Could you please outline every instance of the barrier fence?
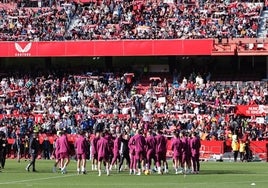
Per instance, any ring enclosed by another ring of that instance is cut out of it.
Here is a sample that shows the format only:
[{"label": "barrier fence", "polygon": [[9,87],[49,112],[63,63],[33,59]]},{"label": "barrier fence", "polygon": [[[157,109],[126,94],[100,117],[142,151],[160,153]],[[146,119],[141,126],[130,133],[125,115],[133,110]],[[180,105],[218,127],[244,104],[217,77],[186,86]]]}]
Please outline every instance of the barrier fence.
[{"label": "barrier fence", "polygon": [[[224,154],[225,150],[225,142],[223,141],[203,141],[202,139],[201,143],[200,154],[200,158],[203,160],[209,159],[212,155],[219,155]],[[267,156],[268,148],[268,141],[251,141],[250,144],[250,148],[254,155],[258,155],[260,159],[268,162]],[[16,152],[14,146],[15,140],[13,139],[8,139],[8,152],[7,157],[10,158],[15,158],[16,156]],[[39,137],[39,141],[41,145],[46,136],[51,143],[51,147],[56,137],[56,135],[52,135],[40,134]],[[168,139],[167,144],[167,157],[172,157],[173,151],[172,153],[171,146],[171,139]],[[73,144],[76,138],[76,135],[74,135],[68,134],[67,137],[72,147],[70,148],[73,148]]]}]

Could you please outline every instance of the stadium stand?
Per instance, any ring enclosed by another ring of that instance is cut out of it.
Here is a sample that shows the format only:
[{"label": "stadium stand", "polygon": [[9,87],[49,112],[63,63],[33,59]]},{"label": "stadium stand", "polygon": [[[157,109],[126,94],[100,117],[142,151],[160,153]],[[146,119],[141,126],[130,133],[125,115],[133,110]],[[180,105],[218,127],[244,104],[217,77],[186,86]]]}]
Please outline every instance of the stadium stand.
[{"label": "stadium stand", "polygon": [[[106,127],[113,133],[119,129],[133,131],[138,126],[147,129],[161,126],[168,137],[175,130],[182,130],[197,131],[204,141],[226,141],[231,139],[231,136],[235,131],[240,139],[248,139],[252,141],[264,141],[268,139],[267,121],[267,110],[263,107],[267,102],[267,83],[258,81],[242,82],[213,82],[207,81],[200,75],[194,73],[181,81],[175,86],[164,78],[154,77],[149,80],[159,80],[155,83],[147,85],[140,83],[134,83],[134,80],[126,78],[130,73],[122,75],[110,73],[99,74],[71,75],[60,78],[56,76],[24,78],[5,77],[1,81],[0,130],[5,132],[9,139],[15,138],[18,133],[23,137],[33,131],[45,135],[54,135],[58,130],[64,129],[71,135],[75,135],[78,130],[82,129],[91,133],[98,127],[98,123],[104,122]],[[259,114],[266,114],[263,118],[257,118]],[[252,118],[252,114],[256,114],[256,118]],[[53,136],[48,138],[53,141]],[[255,111],[250,108],[254,106]]]},{"label": "stadium stand", "polygon": [[[268,110],[263,106],[267,104],[267,82],[258,80],[246,72],[239,81],[234,75],[217,75],[226,81],[215,81],[207,80],[205,75],[193,73],[187,77],[175,80],[168,74],[154,75],[147,74],[142,77],[129,82],[123,74],[110,73],[106,74],[99,73],[95,75],[70,75],[59,77],[55,75],[36,77],[25,76],[19,77],[3,76],[1,81],[0,130],[4,131],[12,141],[18,132],[22,137],[30,132],[36,131],[42,135],[41,139],[48,135],[51,142],[58,129],[66,129],[72,140],[79,129],[93,132],[99,121],[105,122],[110,131],[114,132],[118,127],[132,131],[138,126],[153,127],[157,127],[162,121],[162,128],[167,136],[175,129],[184,129],[197,131],[204,141],[230,141],[232,132],[237,131],[239,138],[253,141],[266,141],[268,137],[268,130],[265,126],[268,122]],[[62,41],[95,40],[154,39],[215,39],[215,54],[228,51],[242,54],[252,50],[266,48],[265,39],[255,41],[257,37],[267,35],[263,29],[259,34],[259,28],[266,24],[265,12],[266,6],[263,1],[220,1],[216,0],[200,1],[194,0],[186,1],[138,0],[122,1],[118,0],[98,1],[99,0],[52,1],[9,1],[0,2],[0,41]],[[26,51],[29,44],[17,48],[22,52]],[[210,149],[202,154],[208,156],[212,154]],[[228,146],[225,142],[225,151],[229,151]],[[257,112],[262,118],[255,117]],[[242,38],[244,43],[238,41]]]},{"label": "stadium stand", "polygon": [[150,0],[116,1],[118,0],[104,1],[26,1],[23,0],[16,3],[8,4],[4,3],[0,5],[1,14],[0,31],[1,35],[0,39],[6,41],[45,41],[78,40],[107,40],[130,39],[193,39],[216,38],[221,42],[225,38],[257,38],[261,14],[265,7],[263,2],[247,1],[232,1],[228,2],[207,0],[209,1],[184,1]]}]

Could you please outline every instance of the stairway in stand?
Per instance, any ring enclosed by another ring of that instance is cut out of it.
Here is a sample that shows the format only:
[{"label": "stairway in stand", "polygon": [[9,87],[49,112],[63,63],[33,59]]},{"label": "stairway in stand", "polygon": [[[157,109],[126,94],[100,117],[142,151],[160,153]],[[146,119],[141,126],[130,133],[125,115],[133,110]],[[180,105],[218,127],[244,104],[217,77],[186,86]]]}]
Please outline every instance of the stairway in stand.
[{"label": "stairway in stand", "polygon": [[268,10],[263,10],[260,17],[259,21],[259,25],[257,37],[260,38],[266,38],[267,34],[268,34],[267,29],[268,31]]}]

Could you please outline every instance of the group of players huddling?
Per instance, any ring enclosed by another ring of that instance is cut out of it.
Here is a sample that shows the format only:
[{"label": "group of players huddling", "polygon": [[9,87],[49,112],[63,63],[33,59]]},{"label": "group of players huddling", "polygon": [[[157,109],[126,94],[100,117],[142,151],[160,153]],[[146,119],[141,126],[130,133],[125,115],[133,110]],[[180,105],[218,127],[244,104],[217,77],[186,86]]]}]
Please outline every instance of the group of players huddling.
[{"label": "group of players huddling", "polygon": [[[146,175],[155,172],[159,174],[168,173],[167,148],[167,137],[163,134],[162,130],[154,131],[151,130],[145,131],[141,129],[136,129],[133,135],[126,133],[118,133],[113,135],[108,131],[95,132],[94,136],[89,141],[82,130],[79,134],[74,143],[76,160],[77,160],[77,174],[86,174],[86,168],[87,154],[90,149],[90,156],[92,164],[92,171],[97,170],[100,177],[102,173],[102,164],[104,164],[106,174],[109,175],[114,166],[119,174],[128,166],[130,175],[141,175],[143,171]],[[199,152],[201,145],[200,140],[196,132],[190,133],[186,131],[174,131],[171,139],[172,161],[173,167],[176,174],[186,174],[190,173],[194,174],[198,174],[200,169],[199,158]],[[58,137],[55,143],[55,155],[56,161],[54,167],[54,171],[57,166],[61,167],[61,173],[66,173],[66,168],[70,160],[68,152],[70,151],[66,136],[63,132],[59,132]]]}]

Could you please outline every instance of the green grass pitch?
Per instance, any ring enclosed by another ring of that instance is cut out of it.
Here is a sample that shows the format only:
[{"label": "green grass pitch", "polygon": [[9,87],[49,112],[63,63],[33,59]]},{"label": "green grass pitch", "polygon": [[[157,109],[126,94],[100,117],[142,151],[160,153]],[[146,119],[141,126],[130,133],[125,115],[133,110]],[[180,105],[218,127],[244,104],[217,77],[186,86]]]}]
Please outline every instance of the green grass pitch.
[{"label": "green grass pitch", "polygon": [[150,188],[249,188],[253,187],[260,188],[268,188],[268,163],[264,162],[237,163],[231,162],[201,162],[201,169],[200,174],[196,175],[192,174],[186,175],[176,175],[170,165],[169,174],[160,175],[156,174],[146,175],[142,174],[141,176],[129,175],[128,170],[118,174],[114,169],[109,177],[104,174],[99,178],[97,171],[91,171],[91,165],[88,161],[88,174],[84,175],[76,175],[76,162],[71,159],[67,174],[56,173],[52,173],[53,160],[38,160],[36,163],[36,169],[39,171],[35,173],[25,171],[25,168],[28,162],[23,160],[19,163],[15,160],[7,160],[5,169],[0,172],[0,187],[3,188],[70,188]]}]

